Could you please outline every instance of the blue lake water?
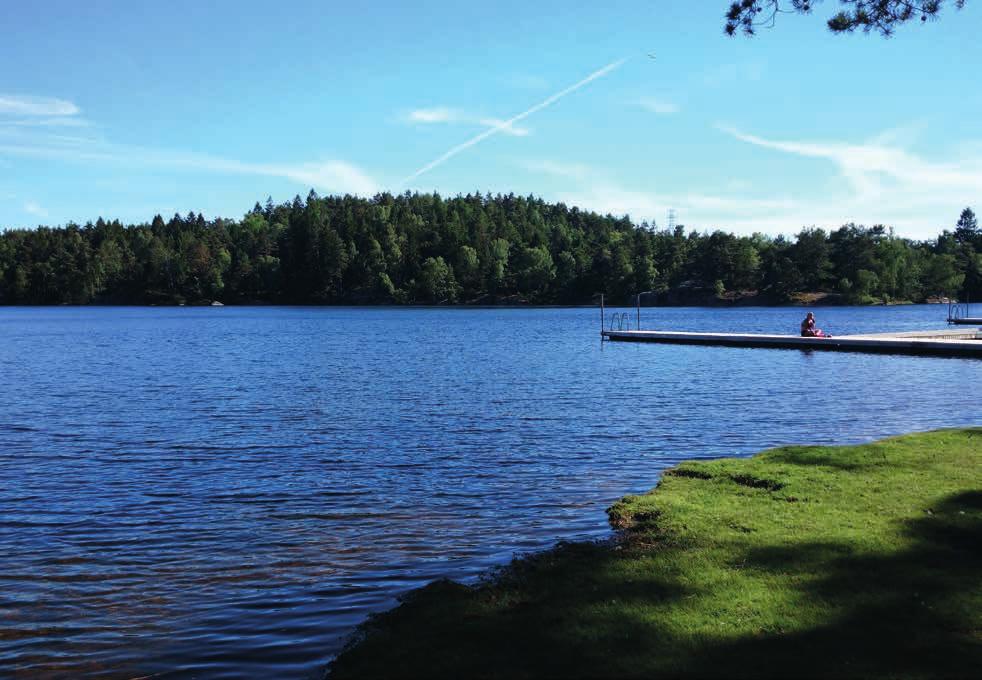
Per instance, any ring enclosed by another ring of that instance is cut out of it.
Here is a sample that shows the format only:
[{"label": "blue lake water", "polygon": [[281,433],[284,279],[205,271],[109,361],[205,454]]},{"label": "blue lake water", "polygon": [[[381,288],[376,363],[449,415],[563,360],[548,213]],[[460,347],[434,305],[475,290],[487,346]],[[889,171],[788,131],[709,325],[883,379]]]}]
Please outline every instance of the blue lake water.
[{"label": "blue lake water", "polygon": [[[389,607],[400,593],[440,577],[471,580],[489,567],[561,540],[607,536],[604,508],[623,494],[648,490],[664,468],[684,459],[748,454],[780,444],[859,442],[917,430],[982,423],[977,397],[982,370],[978,360],[599,342],[599,311],[591,309],[222,308],[0,308],[0,676],[37,677],[318,677],[351,631],[368,613]],[[645,328],[795,333],[802,309],[643,309]],[[939,305],[881,308],[815,308],[819,326],[836,333],[942,328],[946,310]]]}]

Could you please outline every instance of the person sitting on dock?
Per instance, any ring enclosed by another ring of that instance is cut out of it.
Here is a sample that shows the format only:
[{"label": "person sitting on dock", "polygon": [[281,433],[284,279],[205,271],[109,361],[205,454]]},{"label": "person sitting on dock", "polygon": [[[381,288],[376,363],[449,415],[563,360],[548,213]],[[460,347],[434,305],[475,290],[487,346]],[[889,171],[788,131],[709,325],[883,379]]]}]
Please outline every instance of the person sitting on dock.
[{"label": "person sitting on dock", "polygon": [[800,328],[802,337],[829,337],[820,329],[815,327],[815,318],[813,312],[808,312],[805,319],[801,323]]}]

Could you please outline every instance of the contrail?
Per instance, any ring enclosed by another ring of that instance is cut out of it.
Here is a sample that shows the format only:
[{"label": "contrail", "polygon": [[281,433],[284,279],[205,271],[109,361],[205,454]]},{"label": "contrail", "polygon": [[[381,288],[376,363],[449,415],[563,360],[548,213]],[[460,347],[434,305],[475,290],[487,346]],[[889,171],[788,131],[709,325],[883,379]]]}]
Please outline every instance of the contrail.
[{"label": "contrail", "polygon": [[402,181],[399,185],[404,186],[421,175],[438,166],[459,153],[473,146],[487,138],[507,128],[529,116],[549,106],[560,99],[621,66],[628,59],[624,58],[611,63],[592,73],[578,82],[554,94],[527,110],[507,120],[500,122],[468,140],[452,148],[437,158],[417,170]]}]

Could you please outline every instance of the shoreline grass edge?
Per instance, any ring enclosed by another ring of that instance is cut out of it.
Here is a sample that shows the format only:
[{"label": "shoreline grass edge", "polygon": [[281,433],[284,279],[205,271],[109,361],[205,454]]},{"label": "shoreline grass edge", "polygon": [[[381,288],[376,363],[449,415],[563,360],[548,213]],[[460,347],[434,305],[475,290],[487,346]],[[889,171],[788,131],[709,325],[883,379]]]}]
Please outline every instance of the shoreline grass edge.
[{"label": "shoreline grass edge", "polygon": [[440,580],[409,594],[398,607],[366,621],[328,670],[327,677],[889,677],[922,678],[971,676],[982,666],[982,426],[911,434],[855,446],[789,446],[748,457],[686,462],[665,471],[657,486],[646,494],[623,497],[606,511],[617,538],[598,543],[564,543],[551,550],[518,558],[473,587]]}]

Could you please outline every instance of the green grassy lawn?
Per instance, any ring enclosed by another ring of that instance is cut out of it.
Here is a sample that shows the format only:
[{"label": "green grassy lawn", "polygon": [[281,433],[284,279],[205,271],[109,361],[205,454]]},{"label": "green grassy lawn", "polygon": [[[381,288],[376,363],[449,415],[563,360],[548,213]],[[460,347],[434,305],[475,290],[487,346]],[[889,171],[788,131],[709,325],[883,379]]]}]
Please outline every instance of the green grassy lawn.
[{"label": "green grassy lawn", "polygon": [[476,588],[440,581],[412,594],[398,609],[374,618],[332,666],[331,677],[400,676],[425,677],[705,677],[982,677],[982,428],[909,435],[862,446],[780,448],[749,458],[686,463],[668,472],[652,493],[624,498],[608,510],[612,524],[623,530],[617,542],[568,545],[517,561]]}]

